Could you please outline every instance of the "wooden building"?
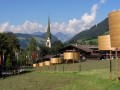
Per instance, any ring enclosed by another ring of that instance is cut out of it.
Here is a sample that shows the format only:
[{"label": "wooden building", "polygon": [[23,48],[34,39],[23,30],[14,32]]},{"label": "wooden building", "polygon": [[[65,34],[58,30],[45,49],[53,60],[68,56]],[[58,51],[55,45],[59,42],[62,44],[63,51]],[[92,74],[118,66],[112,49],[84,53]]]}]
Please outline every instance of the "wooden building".
[{"label": "wooden building", "polygon": [[100,59],[99,51],[98,50],[98,46],[96,45],[80,45],[76,46],[71,45],[67,46],[59,50],[60,53],[62,54],[67,51],[76,51],[80,52],[80,57],[81,61],[85,61],[87,58],[94,59]]}]

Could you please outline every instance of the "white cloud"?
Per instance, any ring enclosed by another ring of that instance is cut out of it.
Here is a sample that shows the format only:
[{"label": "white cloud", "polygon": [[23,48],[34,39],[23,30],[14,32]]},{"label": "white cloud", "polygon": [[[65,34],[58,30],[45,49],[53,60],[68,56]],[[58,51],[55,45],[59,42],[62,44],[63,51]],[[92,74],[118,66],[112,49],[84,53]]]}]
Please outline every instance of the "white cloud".
[{"label": "white cloud", "polygon": [[34,22],[26,21],[21,25],[15,25],[17,26],[13,25],[10,25],[9,22],[4,23],[0,25],[0,32],[4,32],[9,31],[16,33],[26,33],[30,34],[31,33],[40,31],[43,32],[43,26],[41,24]]},{"label": "white cloud", "polygon": [[52,25],[51,29],[53,32],[54,33],[59,32],[59,31],[64,33],[75,34],[76,34],[86,29],[88,29],[93,25],[96,18],[97,8],[98,10],[98,4],[94,4],[91,9],[91,13],[89,14],[87,13],[83,14],[83,16],[79,19],[74,18],[70,20],[69,21],[69,22],[65,24],[65,23],[60,24],[56,23],[52,24],[51,27]]},{"label": "white cloud", "polygon": [[0,32],[4,32],[8,31],[10,26],[9,22],[6,22],[0,25]]},{"label": "white cloud", "polygon": [[[93,24],[94,26],[96,18],[98,7],[100,4],[104,4],[106,0],[99,0],[101,1],[98,4],[94,4],[91,8],[90,13],[87,12],[82,15],[79,19],[74,18],[68,21],[68,23],[60,23],[54,22],[56,23],[51,23],[51,32],[54,33],[60,32],[64,33],[73,34],[73,35],[78,33],[84,30],[89,29]],[[23,24],[19,25],[10,25],[10,23],[8,22],[4,23],[0,25],[0,31],[2,32],[6,31],[10,31],[16,33],[29,33],[29,34],[31,33],[40,31],[41,32],[46,32],[47,30],[47,26],[48,25],[44,26],[41,24],[37,22],[25,21]]]},{"label": "white cloud", "polygon": [[[79,19],[74,18],[68,21],[68,23],[60,23],[54,22],[56,23],[51,23],[51,32],[54,33],[61,32],[63,33],[74,34],[78,33],[83,30],[90,28],[93,24],[94,20],[95,21],[97,9],[98,5],[96,4],[94,4],[91,9],[91,13],[89,14],[87,13],[83,14],[83,16]],[[17,26],[13,25],[10,25],[9,22],[4,23],[0,25],[0,30],[1,32],[8,31],[8,30],[15,33],[26,33],[30,34],[31,33],[40,31],[42,32],[46,32],[47,28],[47,26],[44,27],[40,24],[36,22],[26,21],[24,23],[20,25],[15,25]]]},{"label": "white cloud", "polygon": [[105,4],[106,0],[100,0],[100,3]]},{"label": "white cloud", "polygon": [[83,24],[89,25],[90,24],[95,20],[96,16],[96,14],[98,6],[97,4],[94,4],[91,10],[91,14],[86,13],[83,15],[81,21],[82,19]]},{"label": "white cloud", "polygon": [[[61,24],[56,22],[54,23],[52,23],[51,26],[51,32],[54,33],[61,32],[66,33],[66,29],[67,27],[65,23],[61,23]],[[43,30],[47,31],[46,30],[47,28]]]},{"label": "white cloud", "polygon": [[22,28],[20,29],[27,33],[31,33],[41,31],[43,27],[41,24],[34,22],[26,21],[20,26],[17,27]]}]

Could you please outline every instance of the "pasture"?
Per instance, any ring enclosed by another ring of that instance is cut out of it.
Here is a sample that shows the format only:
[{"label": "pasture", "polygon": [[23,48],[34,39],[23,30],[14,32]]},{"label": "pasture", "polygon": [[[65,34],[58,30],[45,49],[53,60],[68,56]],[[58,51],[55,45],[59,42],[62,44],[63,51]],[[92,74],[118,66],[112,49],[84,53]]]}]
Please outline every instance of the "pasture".
[{"label": "pasture", "polygon": [[[87,60],[89,61],[74,64],[74,71],[73,68],[73,64],[67,64],[61,65],[63,64],[57,65],[53,65],[49,67],[45,66],[41,68],[39,67],[30,69],[21,74],[16,75],[7,77],[3,79],[0,79],[0,90],[120,90],[120,83],[116,83],[115,78],[115,60],[112,60],[112,80],[109,80],[109,60],[99,61],[91,60]],[[63,68],[64,66],[64,70]],[[120,62],[119,63],[120,65]],[[119,71],[120,73],[120,70]],[[120,74],[119,75],[120,77]]]}]

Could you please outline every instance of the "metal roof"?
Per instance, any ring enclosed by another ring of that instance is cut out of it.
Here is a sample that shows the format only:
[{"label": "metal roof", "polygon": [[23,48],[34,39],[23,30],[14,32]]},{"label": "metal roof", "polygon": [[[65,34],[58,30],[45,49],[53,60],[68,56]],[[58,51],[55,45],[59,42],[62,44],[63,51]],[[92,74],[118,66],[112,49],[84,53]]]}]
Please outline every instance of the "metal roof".
[{"label": "metal roof", "polygon": [[59,50],[61,52],[72,50],[81,51],[88,52],[92,52],[93,50],[89,48],[89,47],[85,45],[81,45],[77,46],[76,46],[71,45],[67,46]]}]

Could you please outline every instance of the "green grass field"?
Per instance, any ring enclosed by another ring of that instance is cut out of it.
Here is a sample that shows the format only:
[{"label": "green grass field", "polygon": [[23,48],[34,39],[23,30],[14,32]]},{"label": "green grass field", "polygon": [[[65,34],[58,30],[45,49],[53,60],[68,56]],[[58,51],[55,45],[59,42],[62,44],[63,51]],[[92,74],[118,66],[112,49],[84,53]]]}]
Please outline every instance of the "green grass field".
[{"label": "green grass field", "polygon": [[[31,69],[30,69],[28,73],[25,73],[12,76],[8,77],[4,79],[0,79],[0,90],[120,90],[120,83],[116,83],[115,78],[115,60],[112,60],[112,68],[113,66],[112,73],[112,80],[109,80],[109,62],[108,60],[100,61],[94,61],[95,60],[91,61],[83,62],[80,64],[81,68],[79,71],[79,65],[77,62],[74,66],[74,73],[73,70],[73,66],[72,64],[66,65],[68,64],[64,64],[64,73],[63,70],[63,65],[57,65],[56,67],[56,71],[53,69],[55,69],[55,65],[50,66],[49,68],[47,67],[43,67],[42,69],[39,67]],[[120,62],[119,63],[120,65]],[[120,74],[119,75],[120,77]]]}]

